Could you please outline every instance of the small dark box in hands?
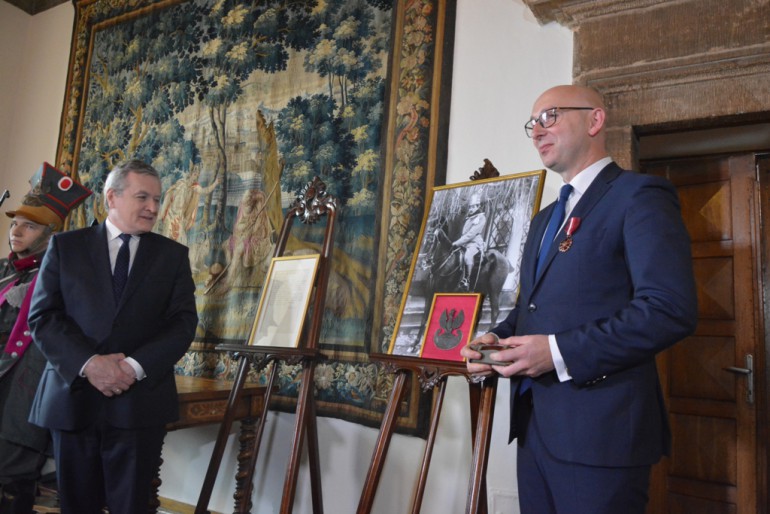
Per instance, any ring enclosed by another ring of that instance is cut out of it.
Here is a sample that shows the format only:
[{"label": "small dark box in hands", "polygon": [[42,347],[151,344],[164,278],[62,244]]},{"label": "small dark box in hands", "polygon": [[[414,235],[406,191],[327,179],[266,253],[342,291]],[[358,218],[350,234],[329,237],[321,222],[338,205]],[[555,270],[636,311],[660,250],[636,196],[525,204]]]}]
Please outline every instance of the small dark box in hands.
[{"label": "small dark box in hands", "polygon": [[469,362],[474,363],[480,363],[485,364],[506,366],[512,363],[511,362],[499,361],[495,361],[489,358],[490,355],[497,352],[508,348],[507,346],[495,343],[476,343],[469,345],[472,349],[482,354],[482,359],[469,359]]}]

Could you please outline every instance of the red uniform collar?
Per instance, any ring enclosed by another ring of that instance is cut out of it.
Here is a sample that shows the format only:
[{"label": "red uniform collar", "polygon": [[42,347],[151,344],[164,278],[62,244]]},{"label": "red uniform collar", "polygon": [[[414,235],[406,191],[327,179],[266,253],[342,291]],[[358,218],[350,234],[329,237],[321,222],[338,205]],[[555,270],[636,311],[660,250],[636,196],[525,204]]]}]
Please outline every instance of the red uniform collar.
[{"label": "red uniform collar", "polygon": [[17,258],[15,253],[11,253],[8,259],[9,261],[17,271],[24,271],[35,267],[39,267],[43,257],[43,253],[36,254],[28,256],[21,258]]}]

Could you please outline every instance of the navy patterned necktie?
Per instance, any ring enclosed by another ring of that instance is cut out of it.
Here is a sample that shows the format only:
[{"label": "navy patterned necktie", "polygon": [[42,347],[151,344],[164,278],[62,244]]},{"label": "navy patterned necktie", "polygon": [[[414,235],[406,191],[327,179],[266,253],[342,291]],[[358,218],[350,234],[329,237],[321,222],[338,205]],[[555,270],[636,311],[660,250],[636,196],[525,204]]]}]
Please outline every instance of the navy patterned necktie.
[{"label": "navy patterned necktie", "polygon": [[120,300],[127,281],[129,270],[130,254],[129,243],[131,236],[130,234],[120,234],[119,237],[122,241],[116,259],[113,274],[113,291],[116,302]]},{"label": "navy patterned necktie", "polygon": [[539,277],[541,269],[545,261],[550,248],[564,220],[565,214],[566,202],[574,188],[569,183],[562,186],[558,200],[551,214],[543,239],[538,258],[535,277]]}]

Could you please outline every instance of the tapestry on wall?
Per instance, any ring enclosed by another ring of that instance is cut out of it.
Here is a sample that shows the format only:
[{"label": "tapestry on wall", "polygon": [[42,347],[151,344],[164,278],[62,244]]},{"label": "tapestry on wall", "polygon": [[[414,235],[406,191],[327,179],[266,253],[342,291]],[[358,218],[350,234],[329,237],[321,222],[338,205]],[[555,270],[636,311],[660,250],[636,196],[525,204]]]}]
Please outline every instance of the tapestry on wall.
[{"label": "tapestry on wall", "polygon": [[[155,230],[190,247],[200,321],[193,346],[177,367],[177,373],[231,379],[237,367],[229,355],[215,350],[217,343],[241,343],[247,339],[285,210],[313,176],[320,177],[341,204],[320,345],[329,359],[317,365],[315,382],[318,413],[373,425],[378,424],[392,386],[392,376],[366,358],[370,352],[384,352],[393,329],[423,214],[426,192],[443,178],[446,155],[437,142],[446,140],[454,5],[441,0],[339,0],[290,2],[234,0],[78,0],[57,162],[96,193],[69,221],[73,228],[106,218],[101,192],[106,175],[115,164],[132,157],[151,162],[161,175],[164,194]],[[318,253],[323,227],[300,227],[292,231],[286,254]],[[415,387],[402,409],[401,425],[405,431],[421,431],[424,398]],[[298,367],[281,366],[279,400],[287,409],[296,395]]]}]

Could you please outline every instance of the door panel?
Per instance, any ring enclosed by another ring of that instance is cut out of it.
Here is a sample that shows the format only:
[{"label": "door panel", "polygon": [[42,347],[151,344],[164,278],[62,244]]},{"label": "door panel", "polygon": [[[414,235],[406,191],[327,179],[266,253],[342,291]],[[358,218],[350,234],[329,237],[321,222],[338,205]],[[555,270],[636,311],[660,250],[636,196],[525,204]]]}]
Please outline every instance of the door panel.
[{"label": "door panel", "polygon": [[707,400],[716,400],[722,402],[735,402],[735,392],[734,379],[722,369],[726,362],[730,362],[735,354],[735,343],[732,337],[704,336],[693,336],[671,348],[669,356],[670,372],[678,378],[674,381],[669,381],[670,388],[669,393],[669,398],[689,398]]},{"label": "door panel", "polygon": [[654,468],[648,512],[652,514],[706,513],[721,514],[757,513],[757,470],[756,403],[747,402],[748,376],[727,371],[726,367],[744,368],[746,355],[761,355],[761,303],[758,299],[758,191],[753,153],[734,156],[717,156],[642,162],[642,172],[666,176],[678,189],[685,223],[691,236],[693,261],[699,304],[699,321],[695,334],[659,356],[658,363],[669,412],[672,434],[672,453]]}]

